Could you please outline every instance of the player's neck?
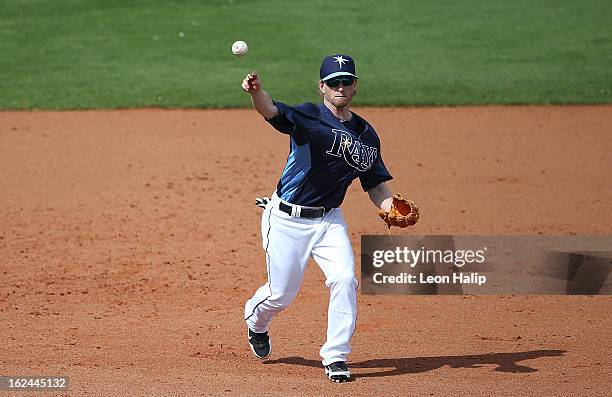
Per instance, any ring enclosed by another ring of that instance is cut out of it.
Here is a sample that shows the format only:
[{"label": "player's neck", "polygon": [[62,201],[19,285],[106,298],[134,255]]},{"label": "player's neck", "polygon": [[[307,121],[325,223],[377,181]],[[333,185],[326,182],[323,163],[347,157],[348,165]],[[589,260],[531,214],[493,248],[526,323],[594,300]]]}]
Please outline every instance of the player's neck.
[{"label": "player's neck", "polygon": [[347,121],[351,119],[352,118],[352,114],[349,109],[349,105],[342,107],[337,107],[331,103],[326,100],[323,100],[324,104],[332,113],[335,117],[343,121]]}]

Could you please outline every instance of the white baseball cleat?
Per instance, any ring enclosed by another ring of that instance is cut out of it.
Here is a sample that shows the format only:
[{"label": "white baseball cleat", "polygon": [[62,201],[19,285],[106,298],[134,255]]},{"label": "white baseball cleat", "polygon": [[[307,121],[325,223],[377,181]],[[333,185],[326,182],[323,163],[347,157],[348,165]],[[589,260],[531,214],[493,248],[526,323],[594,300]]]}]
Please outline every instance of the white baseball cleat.
[{"label": "white baseball cleat", "polygon": [[325,373],[331,381],[338,383],[346,382],[350,380],[350,372],[346,365],[346,363],[342,361],[338,361],[326,366],[325,367]]}]

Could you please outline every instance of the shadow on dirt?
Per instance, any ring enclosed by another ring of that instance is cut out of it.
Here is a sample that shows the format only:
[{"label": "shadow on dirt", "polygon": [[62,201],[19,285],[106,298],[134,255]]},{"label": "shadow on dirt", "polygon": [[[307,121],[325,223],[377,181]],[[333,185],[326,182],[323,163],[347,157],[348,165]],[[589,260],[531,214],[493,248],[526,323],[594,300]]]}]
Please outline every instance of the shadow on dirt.
[{"label": "shadow on dirt", "polygon": [[[375,359],[349,363],[350,369],[364,368],[369,369],[380,369],[380,371],[353,374],[354,378],[392,376],[430,371],[446,366],[453,368],[477,368],[487,365],[498,365],[493,371],[516,373],[522,373],[537,372],[537,369],[517,363],[521,361],[547,357],[560,357],[567,351],[561,350],[535,350],[531,351],[508,353],[494,353],[475,355],[425,357]],[[295,357],[287,357],[274,360],[267,360],[263,364],[288,364],[321,368],[321,361]]]}]

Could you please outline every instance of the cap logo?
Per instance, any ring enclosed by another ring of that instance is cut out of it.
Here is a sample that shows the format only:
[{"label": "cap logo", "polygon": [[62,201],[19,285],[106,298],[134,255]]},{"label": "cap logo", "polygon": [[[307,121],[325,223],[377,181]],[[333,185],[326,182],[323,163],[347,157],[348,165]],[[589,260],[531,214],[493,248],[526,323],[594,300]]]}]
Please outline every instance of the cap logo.
[{"label": "cap logo", "polygon": [[340,68],[342,68],[343,64],[343,63],[348,62],[348,60],[343,58],[341,55],[339,56],[334,56],[335,62],[337,62],[338,63]]}]

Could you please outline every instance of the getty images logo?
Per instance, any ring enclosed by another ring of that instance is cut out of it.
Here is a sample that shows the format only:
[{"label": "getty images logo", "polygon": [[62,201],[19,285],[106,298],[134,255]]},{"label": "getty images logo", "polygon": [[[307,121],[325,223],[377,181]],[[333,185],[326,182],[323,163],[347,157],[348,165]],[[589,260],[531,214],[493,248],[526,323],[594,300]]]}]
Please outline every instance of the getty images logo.
[{"label": "getty images logo", "polygon": [[486,246],[478,250],[438,250],[426,249],[422,246],[419,250],[414,250],[407,247],[397,247],[392,250],[377,250],[373,251],[373,267],[380,268],[386,264],[397,263],[402,263],[414,267],[419,263],[439,263],[452,264],[457,267],[462,267],[468,264],[486,262],[485,254],[487,248]]}]

